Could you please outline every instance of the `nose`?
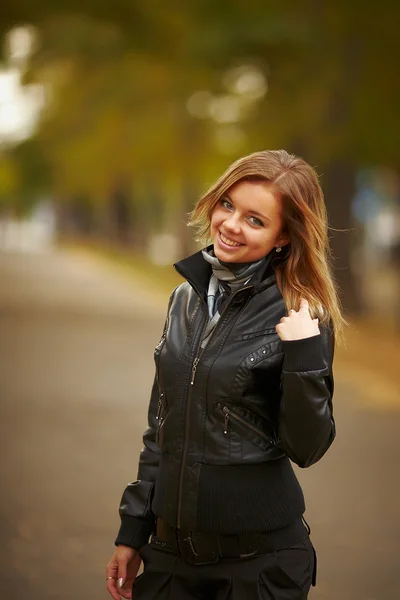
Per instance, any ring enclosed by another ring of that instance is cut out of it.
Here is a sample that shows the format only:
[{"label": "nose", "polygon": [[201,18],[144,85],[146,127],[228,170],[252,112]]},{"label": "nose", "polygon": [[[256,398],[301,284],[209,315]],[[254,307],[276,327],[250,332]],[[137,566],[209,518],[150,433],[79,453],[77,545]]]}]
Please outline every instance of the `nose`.
[{"label": "nose", "polygon": [[239,217],[234,214],[233,214],[224,221],[224,226],[226,230],[237,235],[241,232],[240,226]]}]

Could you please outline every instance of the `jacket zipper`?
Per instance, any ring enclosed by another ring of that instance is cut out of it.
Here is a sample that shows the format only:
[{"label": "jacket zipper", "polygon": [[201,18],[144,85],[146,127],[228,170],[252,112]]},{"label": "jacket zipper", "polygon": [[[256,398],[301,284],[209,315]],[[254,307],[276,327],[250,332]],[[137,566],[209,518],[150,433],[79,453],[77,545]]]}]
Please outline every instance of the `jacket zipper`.
[{"label": "jacket zipper", "polygon": [[199,358],[195,358],[192,367],[192,372],[190,384],[191,384],[193,387],[195,378],[198,362],[199,362]]},{"label": "jacket zipper", "polygon": [[162,414],[161,416],[163,404],[164,392],[160,391],[159,396],[158,405],[158,409],[156,417],[157,422],[158,421],[162,421]]},{"label": "jacket zipper", "polygon": [[243,418],[226,406],[221,405],[223,404],[218,404],[217,407],[221,410],[224,415],[224,434],[227,435],[228,431],[229,420],[230,418],[239,422],[247,428],[252,430],[258,435],[268,441],[272,443],[273,441],[273,436],[268,436],[261,430],[253,425],[249,423]]},{"label": "jacket zipper", "polygon": [[[221,314],[219,319],[212,332],[210,333],[207,344],[208,346],[210,341],[214,335],[222,319],[222,318],[230,307],[233,299],[238,293],[244,290],[252,288],[254,286],[247,286],[240,289],[233,293],[228,303],[225,307]],[[190,384],[192,387],[194,384],[197,367],[205,348],[203,348],[199,354],[194,360],[192,364],[192,372]],[[203,336],[205,328],[204,325],[200,341],[197,350],[198,351],[201,346],[203,340]]]},{"label": "jacket zipper", "polygon": [[164,419],[164,393],[159,386],[160,391],[159,393],[158,408],[156,418],[157,424],[156,437],[156,441],[157,445],[159,443],[160,429],[163,423]]},{"label": "jacket zipper", "polygon": [[157,444],[159,440],[159,434],[160,428],[164,419],[163,416],[164,392],[160,384],[159,377],[159,367],[160,355],[164,344],[166,340],[166,334],[165,330],[160,340],[155,349],[156,357],[156,376],[159,393],[158,405],[156,417],[157,425],[156,436],[156,440]]},{"label": "jacket zipper", "polygon": [[[177,520],[177,528],[180,529],[181,525],[182,496],[183,488],[183,476],[188,448],[188,442],[189,438],[188,433],[190,422],[190,409],[192,393],[196,375],[197,367],[204,349],[200,353],[199,351],[207,323],[207,320],[203,326],[200,338],[196,350],[197,355],[192,364],[191,377],[186,406],[186,414],[184,436],[184,445],[182,455],[180,474],[179,478],[178,497]],[[216,325],[210,335],[208,344],[218,328],[218,326],[222,321],[223,317],[232,305],[233,298],[240,292],[241,292],[254,286],[247,286],[233,293],[229,301],[222,312]],[[201,300],[205,306],[207,310],[207,306],[203,300]]]},{"label": "jacket zipper", "polygon": [[[181,525],[182,494],[183,488],[183,481],[184,465],[185,465],[188,448],[188,433],[190,422],[190,410],[192,391],[196,373],[197,366],[199,359],[197,356],[192,363],[191,378],[187,397],[185,421],[184,438],[184,444],[183,448],[180,472],[179,478],[178,497],[177,520],[177,528],[180,529]],[[199,343],[196,352],[198,352],[205,329],[207,323],[205,323],[203,327]]]}]

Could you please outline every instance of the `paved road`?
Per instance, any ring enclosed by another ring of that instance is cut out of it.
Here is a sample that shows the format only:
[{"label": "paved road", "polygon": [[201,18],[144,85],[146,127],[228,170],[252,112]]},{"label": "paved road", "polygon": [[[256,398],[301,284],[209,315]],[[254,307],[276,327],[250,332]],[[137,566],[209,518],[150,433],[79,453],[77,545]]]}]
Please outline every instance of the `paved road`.
[{"label": "paved road", "polygon": [[[110,554],[118,522],[117,507],[124,484],[135,476],[137,455],[140,449],[152,372],[152,351],[161,333],[165,303],[122,276],[92,260],[62,253],[48,255],[0,254],[0,436],[2,447],[0,510],[0,599],[63,600],[97,600],[108,598],[104,589],[104,566]],[[350,365],[337,373],[336,396],[337,440],[321,463],[299,473],[308,503],[307,516],[319,555],[319,585],[309,596],[315,600],[399,600],[400,594],[398,575],[400,522],[398,469],[400,412],[395,406],[363,401],[365,383],[352,379]]]}]

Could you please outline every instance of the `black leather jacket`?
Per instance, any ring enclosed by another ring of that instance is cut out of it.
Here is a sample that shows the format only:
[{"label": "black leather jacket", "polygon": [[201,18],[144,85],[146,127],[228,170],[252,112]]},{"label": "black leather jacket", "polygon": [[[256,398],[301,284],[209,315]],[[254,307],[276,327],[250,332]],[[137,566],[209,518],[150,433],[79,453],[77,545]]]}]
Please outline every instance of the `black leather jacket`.
[{"label": "black leather jacket", "polygon": [[[206,296],[211,269],[200,252],[174,265],[187,280],[172,293],[162,337],[155,350],[156,373],[149,410],[149,426],[144,435],[144,446],[140,457],[138,479],[126,488],[120,505],[121,527],[116,542],[138,547],[146,543],[154,523],[155,513],[175,526],[191,530],[216,530],[233,532],[251,528],[252,519],[245,505],[240,504],[247,487],[255,485],[254,497],[259,497],[259,506],[255,514],[262,513],[272,492],[278,496],[274,504],[292,504],[300,514],[305,510],[301,490],[292,472],[288,457],[300,467],[308,467],[320,459],[334,440],[335,428],[332,413],[333,378],[332,374],[333,334],[323,327],[320,335],[298,341],[282,342],[274,329],[286,312],[282,296],[277,286],[271,256],[262,270],[254,275],[248,284],[230,296],[223,307],[221,316],[204,350],[200,346],[208,315]],[[285,525],[287,521],[297,516],[289,507],[284,514],[270,507],[267,512],[276,512],[275,522],[271,516],[259,517],[257,528],[268,529]],[[284,497],[292,493],[290,501]]]}]

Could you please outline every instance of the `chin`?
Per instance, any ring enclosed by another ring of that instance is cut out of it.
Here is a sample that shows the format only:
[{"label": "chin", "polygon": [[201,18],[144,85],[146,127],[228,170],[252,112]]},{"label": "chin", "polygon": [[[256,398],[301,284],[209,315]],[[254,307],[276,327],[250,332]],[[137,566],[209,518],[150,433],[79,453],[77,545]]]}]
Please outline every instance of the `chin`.
[{"label": "chin", "polygon": [[228,252],[224,252],[223,250],[217,249],[214,248],[214,253],[217,258],[222,261],[226,263],[246,262],[246,260],[242,258],[244,257],[233,255]]}]

